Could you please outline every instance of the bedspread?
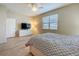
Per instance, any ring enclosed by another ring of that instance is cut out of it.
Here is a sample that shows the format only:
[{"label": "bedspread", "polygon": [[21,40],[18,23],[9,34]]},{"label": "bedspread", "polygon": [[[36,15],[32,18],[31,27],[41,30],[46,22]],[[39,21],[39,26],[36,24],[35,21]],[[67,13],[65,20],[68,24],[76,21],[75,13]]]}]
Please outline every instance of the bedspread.
[{"label": "bedspread", "polygon": [[58,34],[50,33],[46,33],[44,34],[40,34],[33,37],[31,39],[28,43],[33,44],[32,46],[38,49],[46,56],[79,56],[79,36],[67,36]]}]

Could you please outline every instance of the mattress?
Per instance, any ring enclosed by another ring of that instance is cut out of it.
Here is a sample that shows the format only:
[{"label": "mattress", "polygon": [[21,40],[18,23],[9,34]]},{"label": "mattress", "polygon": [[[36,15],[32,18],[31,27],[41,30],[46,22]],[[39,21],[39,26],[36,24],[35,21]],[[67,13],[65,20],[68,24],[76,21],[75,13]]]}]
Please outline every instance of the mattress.
[{"label": "mattress", "polygon": [[[37,49],[42,53],[44,53],[41,55],[48,56],[79,56],[79,36],[68,36],[62,35],[51,33],[46,33],[44,34],[40,34],[33,37],[31,39],[28,43],[28,44],[32,44],[32,47],[36,48]],[[31,49],[32,49],[33,48],[31,48]],[[33,53],[34,53],[34,52],[33,51]],[[37,51],[37,53],[38,53],[38,52]]]}]

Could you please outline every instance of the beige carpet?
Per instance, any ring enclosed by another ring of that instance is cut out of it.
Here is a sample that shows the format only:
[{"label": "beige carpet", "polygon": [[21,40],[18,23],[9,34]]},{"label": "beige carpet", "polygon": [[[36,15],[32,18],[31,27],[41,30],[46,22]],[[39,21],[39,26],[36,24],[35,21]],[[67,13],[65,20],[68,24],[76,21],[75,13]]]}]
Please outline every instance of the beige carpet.
[{"label": "beige carpet", "polygon": [[0,56],[31,56],[31,54],[29,54],[29,49],[30,51],[29,47],[25,47],[25,43],[27,43],[30,39],[32,36],[28,36],[24,37],[21,37],[11,38],[10,37],[6,43],[0,44]]}]

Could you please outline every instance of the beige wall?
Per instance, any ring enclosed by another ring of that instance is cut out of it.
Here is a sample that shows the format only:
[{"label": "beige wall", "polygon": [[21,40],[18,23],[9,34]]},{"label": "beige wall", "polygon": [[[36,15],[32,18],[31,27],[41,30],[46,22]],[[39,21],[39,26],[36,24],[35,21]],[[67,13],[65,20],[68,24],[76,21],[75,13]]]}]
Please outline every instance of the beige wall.
[{"label": "beige wall", "polygon": [[6,11],[4,6],[0,5],[0,44],[6,42],[7,42],[6,36],[4,35],[6,35],[5,31],[6,33]]},{"label": "beige wall", "polygon": [[41,25],[41,21],[39,17],[34,17],[30,18],[31,25],[32,29],[31,27],[32,31],[32,34],[37,34],[42,32]]},{"label": "beige wall", "polygon": [[[73,4],[66,6],[62,8],[51,11],[48,12],[35,17],[33,17],[31,21],[32,21],[33,29],[33,33],[37,33],[48,32],[55,32],[60,34],[73,35],[74,34],[75,35],[79,34],[79,4]],[[58,14],[58,30],[57,31],[47,30],[42,30],[42,23],[41,19],[43,16],[52,15],[54,14]],[[35,23],[36,23],[36,24],[35,25]]]}]

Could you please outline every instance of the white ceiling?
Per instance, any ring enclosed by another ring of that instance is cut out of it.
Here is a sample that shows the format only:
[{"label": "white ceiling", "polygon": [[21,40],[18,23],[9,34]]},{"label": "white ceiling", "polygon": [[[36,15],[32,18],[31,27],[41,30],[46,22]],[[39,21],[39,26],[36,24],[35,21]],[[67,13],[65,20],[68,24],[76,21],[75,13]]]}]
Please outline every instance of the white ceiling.
[{"label": "white ceiling", "polygon": [[8,4],[3,4],[7,6],[6,7],[12,11],[16,12],[20,14],[22,14],[28,16],[35,16],[49,11],[52,10],[65,6],[69,4],[70,3],[41,3],[41,4],[43,8],[40,8],[36,11],[35,12],[30,9],[32,8],[29,8],[27,3],[12,3]]}]

